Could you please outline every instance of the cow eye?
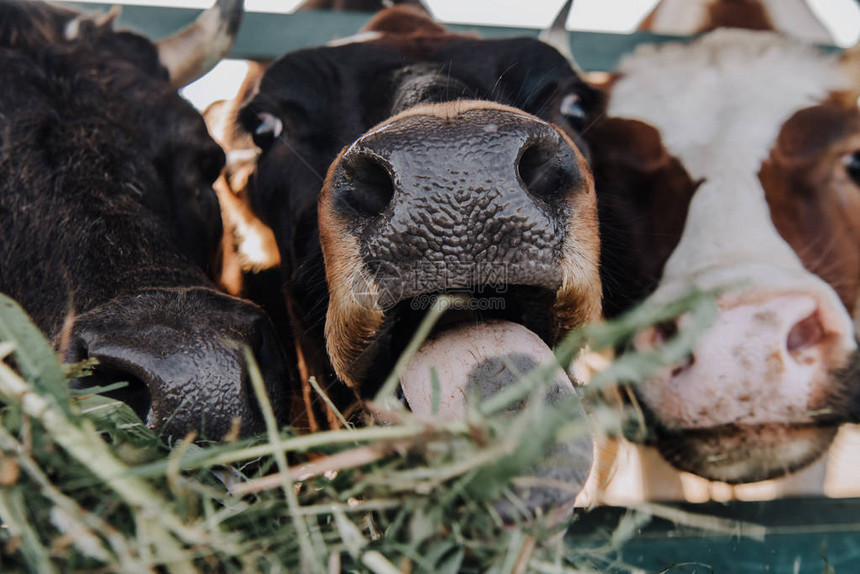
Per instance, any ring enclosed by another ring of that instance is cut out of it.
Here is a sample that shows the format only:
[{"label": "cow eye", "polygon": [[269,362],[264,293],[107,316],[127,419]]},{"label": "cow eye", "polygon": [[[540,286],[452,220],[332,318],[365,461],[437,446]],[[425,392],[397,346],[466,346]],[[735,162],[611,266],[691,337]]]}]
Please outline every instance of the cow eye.
[{"label": "cow eye", "polygon": [[847,173],[854,183],[860,186],[860,151],[846,155],[843,160],[845,167]]},{"label": "cow eye", "polygon": [[275,116],[269,113],[264,112],[257,115],[259,122],[252,135],[254,143],[264,151],[268,149],[283,132],[283,124],[281,120]]},{"label": "cow eye", "polygon": [[577,130],[581,130],[585,127],[586,117],[586,113],[580,97],[576,94],[568,94],[561,100],[559,110],[562,116],[564,117],[571,127]]}]

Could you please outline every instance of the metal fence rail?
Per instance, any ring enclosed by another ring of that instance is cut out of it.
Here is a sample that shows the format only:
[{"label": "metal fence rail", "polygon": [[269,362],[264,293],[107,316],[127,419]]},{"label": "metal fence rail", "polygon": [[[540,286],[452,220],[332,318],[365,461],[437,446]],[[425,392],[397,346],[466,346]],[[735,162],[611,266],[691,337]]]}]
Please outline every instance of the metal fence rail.
[{"label": "metal fence rail", "polygon": [[661,506],[663,518],[656,517],[630,532],[630,537],[614,548],[612,537],[621,521],[648,514],[648,505],[635,509],[600,507],[582,514],[567,532],[565,542],[571,549],[587,555],[589,549],[612,548],[601,571],[607,574],[627,574],[633,571],[655,574],[756,574],[760,573],[797,574],[835,574],[860,572],[860,499],[795,498],[755,502],[674,503]]},{"label": "metal fence rail", "polygon": [[[246,13],[239,33],[230,55],[234,58],[261,60],[274,59],[290,51],[323,44],[328,41],[353,35],[371,18],[370,14],[353,12],[302,11],[290,14]],[[571,50],[579,65],[586,71],[607,71],[615,69],[620,58],[640,44],[661,43],[669,40],[684,41],[688,38],[647,33],[619,34],[573,31],[571,35]],[[164,37],[188,24],[199,14],[199,10],[180,8],[124,5],[117,24],[121,27],[136,30],[153,39]],[[538,29],[449,24],[448,29],[460,33],[475,33],[486,38],[501,38],[523,36],[537,37]],[[81,2],[64,2],[92,12],[107,12],[112,5]]]}]

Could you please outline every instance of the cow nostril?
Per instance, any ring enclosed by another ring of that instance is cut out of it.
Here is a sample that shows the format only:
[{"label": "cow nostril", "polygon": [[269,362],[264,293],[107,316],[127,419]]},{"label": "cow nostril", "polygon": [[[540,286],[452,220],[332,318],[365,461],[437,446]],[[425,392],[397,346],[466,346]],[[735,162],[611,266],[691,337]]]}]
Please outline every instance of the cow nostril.
[{"label": "cow nostril", "polygon": [[825,330],[821,320],[820,314],[817,310],[794,325],[788,335],[787,340],[787,349],[791,354],[796,354],[806,349],[816,346],[825,336]]},{"label": "cow nostril", "polygon": [[377,216],[390,204],[395,189],[391,174],[378,158],[367,154],[358,154],[351,157],[345,164],[346,173],[350,179],[348,188],[343,198],[348,206],[353,210],[365,216]]},{"label": "cow nostril", "polygon": [[635,349],[640,352],[652,350],[664,344],[676,335],[679,330],[675,321],[665,321],[648,327],[638,332],[634,338],[633,344]]},{"label": "cow nostril", "polygon": [[570,189],[576,185],[577,168],[575,156],[560,139],[542,138],[529,142],[520,153],[517,165],[518,174],[526,190],[536,196],[546,199],[553,198]]},{"label": "cow nostril", "polygon": [[145,424],[151,408],[152,401],[151,396],[146,384],[137,376],[120,366],[116,366],[109,363],[100,363],[94,367],[92,374],[84,379],[88,387],[93,386],[103,387],[123,382],[128,384],[123,387],[103,394],[109,397],[127,404]]},{"label": "cow nostril", "polygon": [[695,363],[695,356],[692,352],[684,359],[683,363],[676,365],[671,371],[671,377],[677,377],[690,369]]},{"label": "cow nostril", "polygon": [[128,404],[142,421],[146,422],[151,408],[152,400],[149,390],[144,381],[125,364],[116,362],[110,358],[103,357],[91,353],[87,343],[82,337],[77,337],[70,344],[65,357],[66,362],[75,363],[96,359],[97,363],[93,367],[90,375],[73,380],[72,387],[80,389],[107,387],[120,383],[128,383],[123,387],[115,390],[102,393],[106,396]]}]

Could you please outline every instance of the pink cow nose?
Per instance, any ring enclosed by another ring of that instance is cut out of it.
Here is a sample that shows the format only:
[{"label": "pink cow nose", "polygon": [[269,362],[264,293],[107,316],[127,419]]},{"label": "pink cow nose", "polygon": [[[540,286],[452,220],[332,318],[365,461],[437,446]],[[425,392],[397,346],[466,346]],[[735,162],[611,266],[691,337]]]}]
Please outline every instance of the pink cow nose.
[{"label": "pink cow nose", "polygon": [[[838,322],[827,319],[834,314],[815,296],[799,293],[765,297],[747,294],[741,303],[723,303],[716,323],[701,336],[686,364],[662,370],[637,388],[638,393],[667,428],[707,428],[730,424],[758,424],[812,422],[817,405],[822,405],[827,393],[828,374],[841,366],[844,353],[840,352],[845,334]],[[633,344],[639,349],[651,347],[669,334],[666,326],[649,328],[639,334]],[[678,327],[685,327],[681,318]]]}]

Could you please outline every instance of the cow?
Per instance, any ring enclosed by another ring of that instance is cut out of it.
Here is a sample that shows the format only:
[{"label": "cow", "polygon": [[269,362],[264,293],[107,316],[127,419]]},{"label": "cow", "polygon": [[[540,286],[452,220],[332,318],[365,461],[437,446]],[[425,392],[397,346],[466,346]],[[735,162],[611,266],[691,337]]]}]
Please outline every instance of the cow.
[{"label": "cow", "polygon": [[[633,389],[650,431],[648,439],[673,466],[713,480],[736,484],[778,477],[809,465],[826,451],[840,423],[856,419],[856,341],[852,320],[860,282],[856,150],[858,121],[856,57],[850,52],[841,58],[806,42],[768,31],[717,29],[689,43],[642,47],[625,59],[607,88],[607,119],[594,127],[591,143],[601,216],[607,315],[621,312],[640,299],[659,305],[692,288],[717,291],[720,316],[685,360]],[[684,325],[683,319],[640,332],[633,346],[646,350],[668,339]]]},{"label": "cow", "polygon": [[217,440],[231,432],[245,436],[263,430],[263,419],[250,385],[243,349],[249,348],[259,364],[276,417],[286,424],[292,379],[276,334],[266,315],[255,305],[218,292],[209,276],[221,233],[218,203],[211,186],[224,162],[224,154],[209,136],[201,116],[177,94],[176,87],[206,70],[229,46],[241,16],[241,3],[229,0],[218,3],[187,28],[155,44],[137,34],[113,30],[112,20],[38,2],[7,1],[0,4],[0,74],[6,85],[0,98],[0,290],[18,301],[69,363],[91,362],[93,375],[72,381],[79,388],[128,382],[112,395],[128,403],[149,426],[165,437],[181,438],[194,429],[203,437]]},{"label": "cow", "polygon": [[[284,299],[298,356],[307,421],[300,425],[311,431],[339,425],[339,415],[358,422],[393,368],[437,294],[454,292],[471,298],[447,316],[418,352],[413,364],[439,364],[439,354],[449,357],[444,367],[459,365],[473,375],[486,374],[484,392],[510,381],[513,370],[527,371],[567,332],[600,316],[599,244],[595,195],[581,132],[600,105],[600,94],[584,82],[560,53],[537,39],[490,40],[452,34],[417,7],[395,6],[377,14],[353,41],[289,53],[267,67],[254,97],[238,111],[238,133],[253,138],[260,154],[246,189],[253,210],[273,231],[280,253]],[[415,408],[428,374],[416,367],[401,377],[402,397]],[[563,471],[567,480],[581,483],[590,465],[591,447],[582,445],[581,459]],[[331,412],[308,383],[313,377],[340,413]],[[439,382],[455,397],[471,394],[465,388],[451,389],[440,369]]]}]

